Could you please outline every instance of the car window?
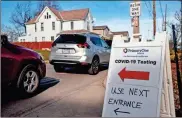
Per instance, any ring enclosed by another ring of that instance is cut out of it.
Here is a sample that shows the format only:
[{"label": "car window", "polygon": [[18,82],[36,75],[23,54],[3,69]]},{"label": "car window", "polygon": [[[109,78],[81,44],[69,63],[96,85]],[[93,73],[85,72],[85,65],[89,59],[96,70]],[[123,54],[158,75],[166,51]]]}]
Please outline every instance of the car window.
[{"label": "car window", "polygon": [[107,47],[108,48],[109,47],[107,43],[102,39],[101,38],[101,42],[103,47]]},{"label": "car window", "polygon": [[64,34],[62,35],[61,35],[56,39],[54,43],[59,43],[74,44],[84,44],[86,41],[86,37],[82,35],[74,34]]},{"label": "car window", "polygon": [[95,37],[91,37],[90,39],[93,44],[97,46],[100,46],[101,48],[102,44],[99,38]]}]

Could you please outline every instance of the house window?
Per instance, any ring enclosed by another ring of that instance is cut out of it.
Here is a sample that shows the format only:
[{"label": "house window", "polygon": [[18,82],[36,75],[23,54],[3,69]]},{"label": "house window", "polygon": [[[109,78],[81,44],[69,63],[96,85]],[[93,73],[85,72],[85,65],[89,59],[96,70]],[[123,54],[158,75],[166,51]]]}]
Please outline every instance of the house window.
[{"label": "house window", "polygon": [[20,39],[20,42],[23,42],[23,39]]},{"label": "house window", "polygon": [[37,27],[35,23],[35,32],[37,32]]},{"label": "house window", "polygon": [[52,22],[52,30],[55,30],[55,22]]},{"label": "house window", "polygon": [[44,26],[43,25],[45,24],[41,23],[41,31],[44,31]]},{"label": "house window", "polygon": [[74,26],[73,22],[71,22],[71,30],[73,30]]},{"label": "house window", "polygon": [[45,37],[42,37],[42,41],[45,41]]},{"label": "house window", "polygon": [[49,15],[49,18],[51,18],[51,15]]},{"label": "house window", "polygon": [[46,20],[46,15],[44,17]]},{"label": "house window", "polygon": [[23,39],[23,42],[25,42],[25,39]]},{"label": "house window", "polygon": [[47,13],[47,20],[48,18],[48,11]]},{"label": "house window", "polygon": [[87,30],[90,30],[89,23],[87,20]]},{"label": "house window", "polygon": [[61,31],[63,28],[63,23],[61,21]]},{"label": "house window", "polygon": [[35,42],[37,42],[37,37],[35,37]]},{"label": "house window", "polygon": [[51,41],[54,41],[54,36],[51,36]]}]

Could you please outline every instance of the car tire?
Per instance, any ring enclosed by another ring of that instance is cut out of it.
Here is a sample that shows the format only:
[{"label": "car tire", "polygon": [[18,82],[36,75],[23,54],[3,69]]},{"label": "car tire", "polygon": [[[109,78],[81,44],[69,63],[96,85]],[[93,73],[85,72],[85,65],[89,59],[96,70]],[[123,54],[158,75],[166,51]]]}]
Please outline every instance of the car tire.
[{"label": "car tire", "polygon": [[30,65],[25,66],[21,72],[18,79],[19,80],[18,83],[19,81],[18,85],[19,85],[18,89],[20,90],[22,96],[23,94],[24,98],[26,96],[31,96],[35,94],[39,86],[40,80],[40,76],[38,71],[35,66],[30,64]]},{"label": "car tire", "polygon": [[95,56],[92,61],[91,65],[89,66],[88,73],[92,75],[95,75],[99,73],[100,69],[100,63],[99,58]]},{"label": "car tire", "polygon": [[60,72],[64,71],[64,68],[62,66],[58,65],[54,65],[54,69],[56,72]]}]

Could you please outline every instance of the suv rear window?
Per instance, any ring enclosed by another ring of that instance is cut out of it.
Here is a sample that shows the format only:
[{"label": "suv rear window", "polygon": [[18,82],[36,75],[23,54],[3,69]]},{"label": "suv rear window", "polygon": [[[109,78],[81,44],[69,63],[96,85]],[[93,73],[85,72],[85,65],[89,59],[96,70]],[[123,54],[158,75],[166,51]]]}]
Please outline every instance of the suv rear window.
[{"label": "suv rear window", "polygon": [[86,37],[82,35],[74,34],[64,34],[62,35],[61,35],[56,39],[54,43],[59,43],[74,44],[84,44],[86,41]]}]

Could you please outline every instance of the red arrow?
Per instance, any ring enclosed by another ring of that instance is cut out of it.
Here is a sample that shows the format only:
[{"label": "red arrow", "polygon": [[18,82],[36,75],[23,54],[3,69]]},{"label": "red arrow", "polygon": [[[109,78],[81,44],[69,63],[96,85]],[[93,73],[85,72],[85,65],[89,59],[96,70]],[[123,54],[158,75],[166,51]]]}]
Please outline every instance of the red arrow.
[{"label": "red arrow", "polygon": [[123,82],[125,78],[126,80],[126,78],[129,79],[144,80],[149,80],[149,75],[150,73],[149,72],[139,71],[127,71],[126,68],[125,66],[125,68],[121,70],[118,74],[122,80]]}]

